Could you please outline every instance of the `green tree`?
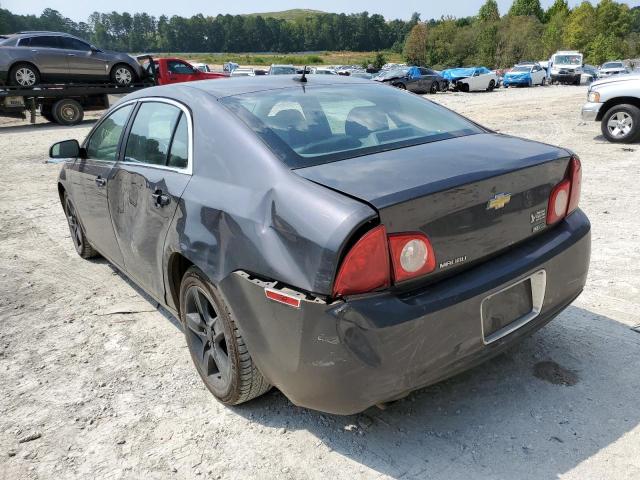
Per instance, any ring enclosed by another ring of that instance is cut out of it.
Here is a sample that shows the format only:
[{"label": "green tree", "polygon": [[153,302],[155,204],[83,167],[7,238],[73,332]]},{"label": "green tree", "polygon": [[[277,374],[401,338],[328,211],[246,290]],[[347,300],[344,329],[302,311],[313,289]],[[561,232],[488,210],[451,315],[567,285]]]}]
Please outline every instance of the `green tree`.
[{"label": "green tree", "polygon": [[387,59],[386,58],[382,52],[377,52],[373,64],[376,69],[380,69],[387,63]]},{"label": "green tree", "polygon": [[584,1],[570,13],[566,27],[566,38],[569,47],[583,52],[587,50],[591,42],[597,33],[596,30],[596,19],[595,10],[590,2]]},{"label": "green tree", "polygon": [[478,14],[478,19],[482,22],[495,22],[500,20],[500,15],[498,5],[495,0],[487,0],[481,7]]},{"label": "green tree", "polygon": [[[546,13],[547,18],[542,39],[544,58],[549,58],[553,53],[566,47],[566,27],[570,13],[565,1],[563,0],[557,0],[554,4]],[[558,4],[563,4],[567,8],[562,8],[563,6]]]},{"label": "green tree", "polygon": [[420,22],[413,27],[410,32],[405,43],[403,54],[405,59],[409,64],[424,65],[427,63],[427,51],[426,53],[427,37],[428,31],[425,23]]},{"label": "green tree", "polygon": [[543,19],[545,23],[549,22],[553,17],[561,13],[567,15],[570,13],[570,9],[566,0],[555,0],[553,4],[544,12],[544,17]]},{"label": "green tree", "polygon": [[543,26],[537,18],[532,16],[508,16],[503,19],[499,28],[496,51],[497,66],[502,67],[507,67],[524,60],[534,61],[542,57],[543,53],[541,44],[539,40],[542,34]]},{"label": "green tree", "polygon": [[514,0],[514,1],[509,11],[509,16],[533,16],[537,18],[542,21],[543,19],[543,11],[539,0]]}]

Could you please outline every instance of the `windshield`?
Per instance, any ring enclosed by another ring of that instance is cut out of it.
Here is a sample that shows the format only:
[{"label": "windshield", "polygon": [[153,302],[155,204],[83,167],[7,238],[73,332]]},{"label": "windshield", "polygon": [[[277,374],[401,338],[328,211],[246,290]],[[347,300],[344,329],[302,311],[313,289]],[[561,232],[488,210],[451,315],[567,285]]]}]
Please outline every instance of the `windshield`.
[{"label": "windshield", "polygon": [[516,66],[510,71],[515,72],[530,72],[532,68],[531,66]]},{"label": "windshield", "polygon": [[291,168],[300,168],[382,151],[484,132],[481,128],[462,117],[430,101],[390,88],[379,85],[356,84],[352,85],[294,88],[258,92],[222,98],[221,102],[239,117]]},{"label": "windshield", "polygon": [[271,67],[270,72],[271,75],[279,75],[296,74],[297,72],[296,68],[294,67],[280,66],[274,66],[276,67]]},{"label": "windshield", "polygon": [[622,63],[618,62],[608,62],[610,63],[606,63],[601,67],[604,68],[624,68],[624,66]]},{"label": "windshield", "polygon": [[582,61],[582,55],[555,55],[555,64],[570,65],[581,65]]}]

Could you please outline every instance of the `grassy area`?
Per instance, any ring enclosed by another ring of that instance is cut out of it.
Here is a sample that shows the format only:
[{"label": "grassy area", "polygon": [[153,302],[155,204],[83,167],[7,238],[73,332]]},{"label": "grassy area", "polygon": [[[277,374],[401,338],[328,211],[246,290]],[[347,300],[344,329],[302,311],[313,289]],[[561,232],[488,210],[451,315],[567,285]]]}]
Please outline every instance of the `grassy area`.
[{"label": "grassy area", "polygon": [[253,17],[260,16],[264,18],[271,18],[280,19],[288,21],[297,21],[314,15],[325,14],[325,12],[317,10],[307,9],[292,9],[278,12],[265,12],[251,13],[244,16]]},{"label": "grassy area", "polygon": [[[320,52],[309,54],[304,53],[288,54],[262,53],[222,53],[218,54],[194,53],[172,53],[162,54],[162,56],[176,56],[190,61],[206,63],[212,65],[221,65],[226,62],[231,61],[244,66],[268,66],[272,64],[317,65],[342,65],[361,64],[365,62],[373,62],[376,52],[354,52],[344,51],[342,52]],[[403,61],[401,54],[385,51],[383,53],[388,62],[394,62],[399,63]]]}]

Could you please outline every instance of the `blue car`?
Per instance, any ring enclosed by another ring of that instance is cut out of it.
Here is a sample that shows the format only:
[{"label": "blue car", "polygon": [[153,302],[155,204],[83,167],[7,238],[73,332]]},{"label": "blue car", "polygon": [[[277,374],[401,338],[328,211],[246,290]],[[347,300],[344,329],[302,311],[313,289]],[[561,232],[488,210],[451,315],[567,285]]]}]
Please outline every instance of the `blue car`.
[{"label": "blue car", "polygon": [[505,88],[512,86],[530,86],[539,85],[544,86],[547,81],[547,77],[546,70],[542,68],[539,64],[535,63],[536,64],[520,64],[515,66],[508,72],[506,72],[503,78],[503,84]]}]

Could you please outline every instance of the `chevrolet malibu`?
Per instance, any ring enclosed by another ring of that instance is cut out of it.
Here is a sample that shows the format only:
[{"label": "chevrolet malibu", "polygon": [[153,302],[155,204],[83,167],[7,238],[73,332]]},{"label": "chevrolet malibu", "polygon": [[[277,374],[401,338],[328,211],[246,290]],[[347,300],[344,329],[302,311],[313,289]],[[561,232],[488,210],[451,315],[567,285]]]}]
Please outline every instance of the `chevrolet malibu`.
[{"label": "chevrolet malibu", "polygon": [[206,386],[218,400],[228,405],[243,403],[276,386],[296,405],[338,414],[352,414],[452,376],[494,356],[552,320],[580,294],[586,281],[590,253],[590,223],[580,208],[581,161],[567,149],[498,134],[414,94],[364,80],[315,75],[303,79],[293,76],[251,77],[154,87],[130,94],[103,116],[80,146],[74,139],[52,145],[50,156],[66,159],[59,177],[58,190],[77,254],[86,259],[100,254],[180,319],[192,360]]}]

